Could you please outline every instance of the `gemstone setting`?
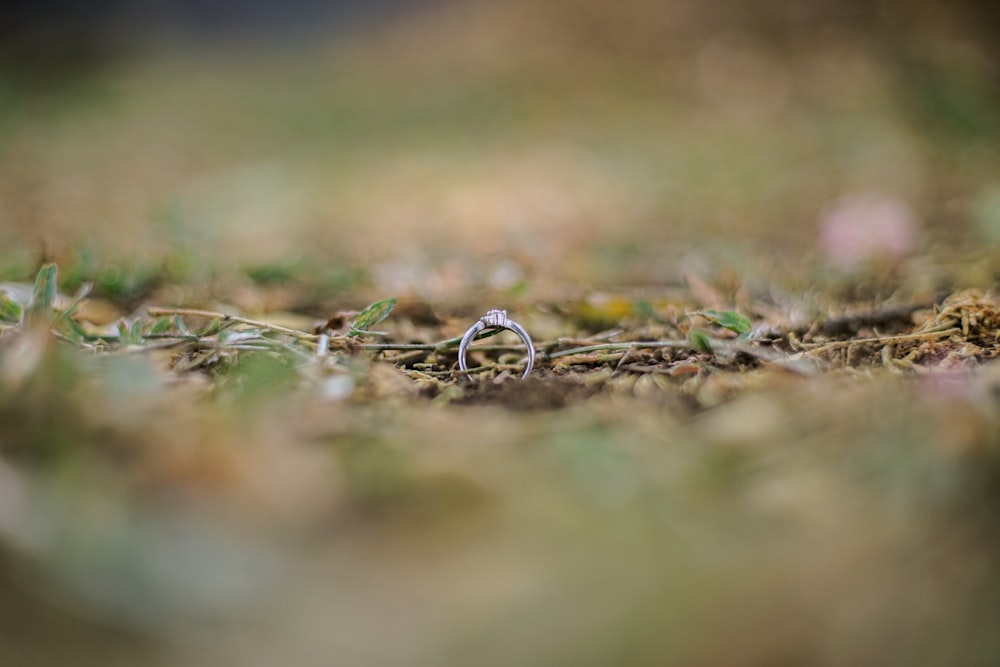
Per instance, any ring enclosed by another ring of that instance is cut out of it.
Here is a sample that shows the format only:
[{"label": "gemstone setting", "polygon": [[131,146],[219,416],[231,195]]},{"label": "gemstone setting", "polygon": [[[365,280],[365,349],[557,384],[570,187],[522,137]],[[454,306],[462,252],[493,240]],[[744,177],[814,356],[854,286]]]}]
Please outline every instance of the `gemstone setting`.
[{"label": "gemstone setting", "polygon": [[481,322],[488,327],[497,327],[506,328],[510,325],[506,310],[494,309],[487,311],[486,315],[481,318]]}]

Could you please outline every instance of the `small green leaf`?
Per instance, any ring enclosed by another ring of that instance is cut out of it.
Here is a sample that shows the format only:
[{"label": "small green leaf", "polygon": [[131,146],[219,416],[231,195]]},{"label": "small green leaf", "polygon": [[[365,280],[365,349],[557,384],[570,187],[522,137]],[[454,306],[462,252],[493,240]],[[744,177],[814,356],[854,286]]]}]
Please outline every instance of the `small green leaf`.
[{"label": "small green leaf", "polygon": [[162,334],[169,330],[173,324],[170,318],[166,317],[162,317],[154,323],[150,331],[151,334]]},{"label": "small green leaf", "polygon": [[363,310],[355,319],[351,325],[349,335],[355,336],[367,333],[378,334],[382,332],[373,332],[369,329],[387,318],[397,303],[397,298],[390,298],[375,302]]},{"label": "small green leaf", "polygon": [[693,328],[689,332],[688,337],[691,344],[694,349],[700,352],[712,354],[711,338],[703,331],[699,329]]},{"label": "small green leaf", "polygon": [[77,321],[71,318],[66,318],[63,322],[63,326],[61,328],[68,339],[75,342],[81,342],[92,338]]},{"label": "small green leaf", "polygon": [[141,318],[136,318],[132,323],[129,329],[129,343],[135,345],[141,345],[143,341],[143,323]]},{"label": "small green leaf", "polygon": [[720,314],[719,324],[724,327],[736,333],[741,335],[750,333],[752,326],[750,320],[741,314],[735,311],[725,311]]},{"label": "small green leaf", "polygon": [[28,315],[32,317],[39,316],[46,316],[50,314],[57,294],[57,266],[53,264],[46,264],[39,270],[27,308]]},{"label": "small green leaf", "polygon": [[117,325],[119,337],[119,342],[124,345],[141,345],[143,341],[142,332],[142,322],[141,318],[137,318],[131,322],[124,320],[120,321]]},{"label": "small green leaf", "polygon": [[752,328],[750,320],[736,311],[726,311],[720,312],[713,310],[699,311],[693,314],[701,316],[713,323],[741,335],[749,334]]},{"label": "small green leaf", "polygon": [[19,322],[23,311],[20,305],[12,300],[3,290],[0,290],[0,321],[15,322]]},{"label": "small green leaf", "polygon": [[200,337],[206,337],[214,335],[220,332],[223,328],[221,318],[216,317],[204,328],[196,333]]},{"label": "small green leaf", "polygon": [[173,315],[173,324],[182,335],[187,336],[191,335],[190,331],[183,320],[179,315]]},{"label": "small green leaf", "polygon": [[61,323],[73,321],[73,317],[77,312],[82,302],[90,292],[91,288],[91,284],[87,283],[83,283],[79,288],[73,298],[69,306],[59,312],[53,324],[58,327]]}]

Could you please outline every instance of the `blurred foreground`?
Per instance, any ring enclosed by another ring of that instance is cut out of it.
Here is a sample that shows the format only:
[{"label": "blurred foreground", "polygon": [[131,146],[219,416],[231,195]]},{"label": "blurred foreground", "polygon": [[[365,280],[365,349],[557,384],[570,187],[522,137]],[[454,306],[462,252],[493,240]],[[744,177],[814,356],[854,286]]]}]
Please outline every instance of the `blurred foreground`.
[{"label": "blurred foreground", "polygon": [[[28,28],[0,51],[0,665],[575,665],[993,665],[1000,661],[1000,548],[994,524],[1000,497],[1000,171],[994,12],[980,4],[808,3],[626,3],[558,2],[380,3],[378,13],[336,12],[302,31],[297,17],[264,41],[253,14],[234,33],[215,34],[213,24],[136,33],[135,17],[70,32],[92,47],[47,61]],[[535,336],[541,359],[531,379],[515,379],[524,353],[505,336],[474,350],[471,380],[456,375],[453,339],[491,307],[504,307]]]}]

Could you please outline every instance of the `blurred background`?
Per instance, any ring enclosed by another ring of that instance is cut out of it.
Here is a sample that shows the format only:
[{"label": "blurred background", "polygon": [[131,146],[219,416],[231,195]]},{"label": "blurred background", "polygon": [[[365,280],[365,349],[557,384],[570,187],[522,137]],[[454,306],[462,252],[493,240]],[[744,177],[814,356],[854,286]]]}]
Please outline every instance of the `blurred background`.
[{"label": "blurred background", "polygon": [[827,267],[856,267],[876,256],[922,274],[921,289],[933,291],[954,277],[905,263],[916,254],[994,247],[1000,237],[1000,186],[997,181],[997,12],[990,3],[733,1],[721,3],[627,1],[612,8],[601,2],[311,2],[47,2],[4,9],[0,38],[0,231],[7,274],[32,275],[40,259],[56,259],[86,279],[125,269],[133,282],[196,282],[221,274],[274,279],[303,267],[326,291],[366,286],[374,293],[416,293],[438,301],[488,287],[530,289],[539,296],[568,287],[674,283],[687,271],[803,276],[813,283]]},{"label": "blurred background", "polygon": [[[626,294],[626,313],[647,317],[628,335],[661,336],[671,316],[702,307],[757,307],[753,323],[811,322],[855,304],[932,303],[961,288],[996,289],[1000,274],[1000,9],[986,0],[717,0],[506,0],[180,0],[39,0],[0,8],[0,289],[27,292],[40,264],[56,261],[64,294],[92,281],[93,324],[112,327],[150,304],[217,308],[252,315],[291,313],[298,328],[391,295],[431,308],[399,308],[387,324],[396,340],[440,340],[488,305],[515,304],[539,339],[592,334],[621,323],[612,298],[584,317],[571,305],[598,292]],[[265,359],[183,374],[168,350],[90,356],[27,333],[0,340],[0,664],[7,665],[610,665],[995,665],[997,660],[997,377],[869,375],[869,369],[812,375],[755,368],[692,369],[691,377],[580,371],[474,395],[482,405],[453,405],[388,365],[348,354],[351,398],[330,402],[295,384],[297,369]],[[995,349],[996,300],[962,296],[949,316],[979,337],[972,365]]]}]

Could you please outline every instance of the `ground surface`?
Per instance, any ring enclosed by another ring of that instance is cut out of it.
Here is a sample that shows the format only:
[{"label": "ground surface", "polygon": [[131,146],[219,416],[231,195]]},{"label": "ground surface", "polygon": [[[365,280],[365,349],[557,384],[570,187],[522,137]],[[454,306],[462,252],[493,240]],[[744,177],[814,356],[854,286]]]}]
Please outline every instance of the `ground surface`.
[{"label": "ground surface", "polygon": [[[106,63],[68,79],[3,78],[0,166],[0,663],[13,665],[642,664],[991,665],[1000,659],[996,518],[1000,502],[1000,219],[992,62],[960,24],[916,13],[897,39],[856,19],[818,18],[786,25],[779,41],[693,13],[695,27],[668,34],[618,18],[601,41],[587,10],[563,33],[559,9],[494,9],[471,3],[417,12],[374,32],[308,51],[184,52]],[[504,308],[533,335],[539,355],[531,378],[519,380],[525,350],[509,333],[476,342],[468,378],[456,372],[456,339],[490,308]]]}]

